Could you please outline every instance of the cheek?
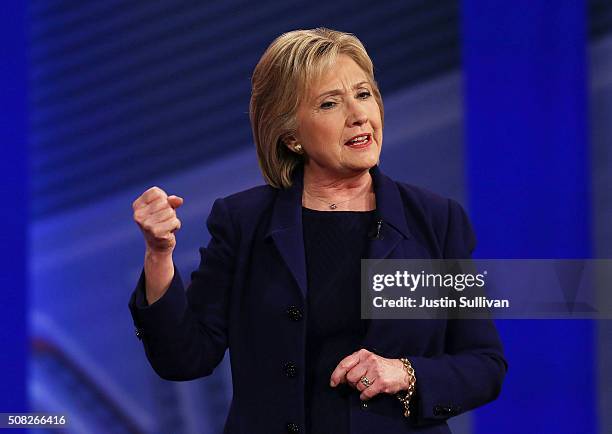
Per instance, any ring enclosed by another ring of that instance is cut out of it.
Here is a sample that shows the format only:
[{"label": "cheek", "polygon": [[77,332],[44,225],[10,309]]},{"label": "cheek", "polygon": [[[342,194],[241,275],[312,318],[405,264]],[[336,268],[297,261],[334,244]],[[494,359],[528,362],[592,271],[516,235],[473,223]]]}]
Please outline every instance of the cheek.
[{"label": "cheek", "polygon": [[372,114],[371,121],[372,125],[376,132],[375,135],[379,138],[381,138],[382,134],[382,120],[377,106],[376,109]]},{"label": "cheek", "polygon": [[377,104],[374,110],[374,118],[376,122],[376,126],[380,129],[382,128],[382,119],[380,110]]},{"label": "cheek", "polygon": [[313,126],[311,138],[312,137],[316,140],[318,145],[321,146],[328,147],[340,141],[344,126],[343,122],[330,117]]},{"label": "cheek", "polygon": [[336,124],[327,122],[311,122],[309,123],[304,123],[301,127],[302,132],[301,137],[307,150],[311,156],[317,156],[320,158],[325,158],[324,156],[338,153],[338,147],[334,146],[339,142],[341,136],[340,135],[342,130],[338,128]]},{"label": "cheek", "polygon": [[370,122],[374,128],[378,129],[382,128],[382,121],[380,109],[377,103],[372,99],[369,105],[367,114]]}]

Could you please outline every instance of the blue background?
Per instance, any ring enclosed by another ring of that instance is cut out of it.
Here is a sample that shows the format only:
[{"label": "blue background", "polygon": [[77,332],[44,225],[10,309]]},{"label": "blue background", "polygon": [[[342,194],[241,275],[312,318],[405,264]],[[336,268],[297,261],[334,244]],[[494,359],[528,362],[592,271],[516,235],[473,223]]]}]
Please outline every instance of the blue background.
[{"label": "blue background", "polygon": [[[61,1],[11,2],[1,16],[2,48],[1,186],[4,202],[2,244],[0,323],[0,411],[52,411],[69,413],[73,432],[220,433],[232,392],[227,360],[208,379],[176,384],[158,379],[148,365],[132,326],[126,303],[142,266],[143,242],[131,216],[131,202],[152,184],[185,198],[175,259],[184,277],[198,264],[197,248],[209,240],[203,224],[215,198],[261,183],[248,121],[249,77],[259,56],[275,36],[292,29],[325,26],[357,34],[373,58],[386,109],[382,170],[396,179],[419,185],[460,201],[470,213],[479,241],[476,255],[483,258],[611,257],[612,247],[612,113],[612,1],[574,1],[394,1],[274,2],[103,1]],[[612,324],[608,321],[498,321],[510,366],[501,398],[481,409],[451,420],[454,433],[612,433]]]}]

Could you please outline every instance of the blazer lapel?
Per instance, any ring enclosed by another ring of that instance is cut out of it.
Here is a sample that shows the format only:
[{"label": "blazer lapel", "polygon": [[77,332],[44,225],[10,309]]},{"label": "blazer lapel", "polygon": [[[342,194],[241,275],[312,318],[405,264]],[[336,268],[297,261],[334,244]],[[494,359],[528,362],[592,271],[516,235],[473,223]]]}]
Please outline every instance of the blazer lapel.
[{"label": "blazer lapel", "polygon": [[[410,231],[407,223],[403,200],[398,187],[395,182],[380,172],[377,166],[370,170],[373,178],[377,205],[377,218],[381,220],[380,237],[371,237],[368,258],[382,260],[386,258],[393,259],[406,259],[424,257],[421,248]],[[396,341],[398,334],[397,323],[386,320],[372,319],[367,326],[367,330],[361,344],[361,348],[365,348],[377,354],[387,357],[398,357],[394,355],[398,350]],[[362,275],[364,279],[371,270],[362,270]],[[369,308],[362,304],[362,315],[365,309]],[[376,268],[377,261],[369,265]]]},{"label": "blazer lapel", "polygon": [[373,180],[376,199],[376,217],[378,226],[375,230],[375,236],[371,236],[369,245],[368,254],[368,259],[386,259],[402,240],[410,238],[411,234],[408,228],[403,207],[403,202],[396,184],[381,172],[377,165],[370,170]]},{"label": "blazer lapel", "polygon": [[[293,185],[288,189],[280,189],[275,200],[271,221],[266,237],[271,237],[284,261],[292,274],[304,298],[307,293],[307,278],[302,223],[302,209],[301,204],[303,184],[303,170],[297,168],[293,178]],[[376,165],[370,170],[373,180],[376,197],[377,217],[381,222],[379,230],[376,237],[371,237],[368,249],[368,259],[383,259],[388,257],[402,240],[411,237],[405,217],[403,206],[403,202],[396,184],[382,173]]]},{"label": "blazer lapel", "polygon": [[280,189],[275,201],[270,224],[266,237],[272,238],[281,256],[289,269],[301,291],[303,297],[306,297],[307,289],[307,280],[302,222],[302,209],[301,205],[303,180],[303,170],[296,169],[291,187],[287,189]]}]

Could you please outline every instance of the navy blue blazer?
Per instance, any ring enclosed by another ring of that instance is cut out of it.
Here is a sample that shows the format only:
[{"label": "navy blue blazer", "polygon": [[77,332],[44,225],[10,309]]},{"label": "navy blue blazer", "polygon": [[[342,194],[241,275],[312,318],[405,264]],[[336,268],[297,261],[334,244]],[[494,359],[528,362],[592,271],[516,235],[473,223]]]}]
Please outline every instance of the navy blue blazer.
[{"label": "navy blue blazer", "polygon": [[[211,238],[207,248],[200,248],[201,262],[185,292],[177,269],[167,292],[151,306],[145,306],[143,274],[130,300],[129,307],[147,356],[154,370],[164,379],[180,381],[211,375],[229,347],[233,385],[233,397],[224,432],[232,434],[266,434],[304,431],[305,318],[308,314],[305,298],[308,289],[301,217],[303,174],[298,170],[292,187],[284,190],[260,186],[215,201],[207,222]],[[387,358],[409,357],[416,373],[417,385],[410,418],[403,417],[401,403],[392,395],[379,395],[363,406],[356,391],[350,398],[350,434],[381,433],[450,433],[445,419],[489,402],[498,396],[507,367],[498,335],[493,323],[487,320],[372,320],[361,347]],[[376,197],[377,213],[382,220],[381,239],[371,239],[368,258],[468,258],[476,244],[467,216],[459,204],[416,187],[393,181],[376,168],[371,169]],[[290,362],[299,368],[288,376],[285,367]]]}]

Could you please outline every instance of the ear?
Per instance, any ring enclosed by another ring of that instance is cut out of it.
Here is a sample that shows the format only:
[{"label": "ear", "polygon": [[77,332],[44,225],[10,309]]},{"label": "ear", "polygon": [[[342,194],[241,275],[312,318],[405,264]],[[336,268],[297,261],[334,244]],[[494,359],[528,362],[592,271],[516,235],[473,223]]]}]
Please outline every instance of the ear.
[{"label": "ear", "polygon": [[288,134],[283,138],[283,142],[285,145],[289,150],[290,151],[300,155],[304,153],[304,150],[302,146],[299,142],[299,141],[294,134]]},{"label": "ear", "polygon": [[288,134],[284,136],[282,140],[285,145],[291,150],[299,143],[297,139],[294,134]]}]

